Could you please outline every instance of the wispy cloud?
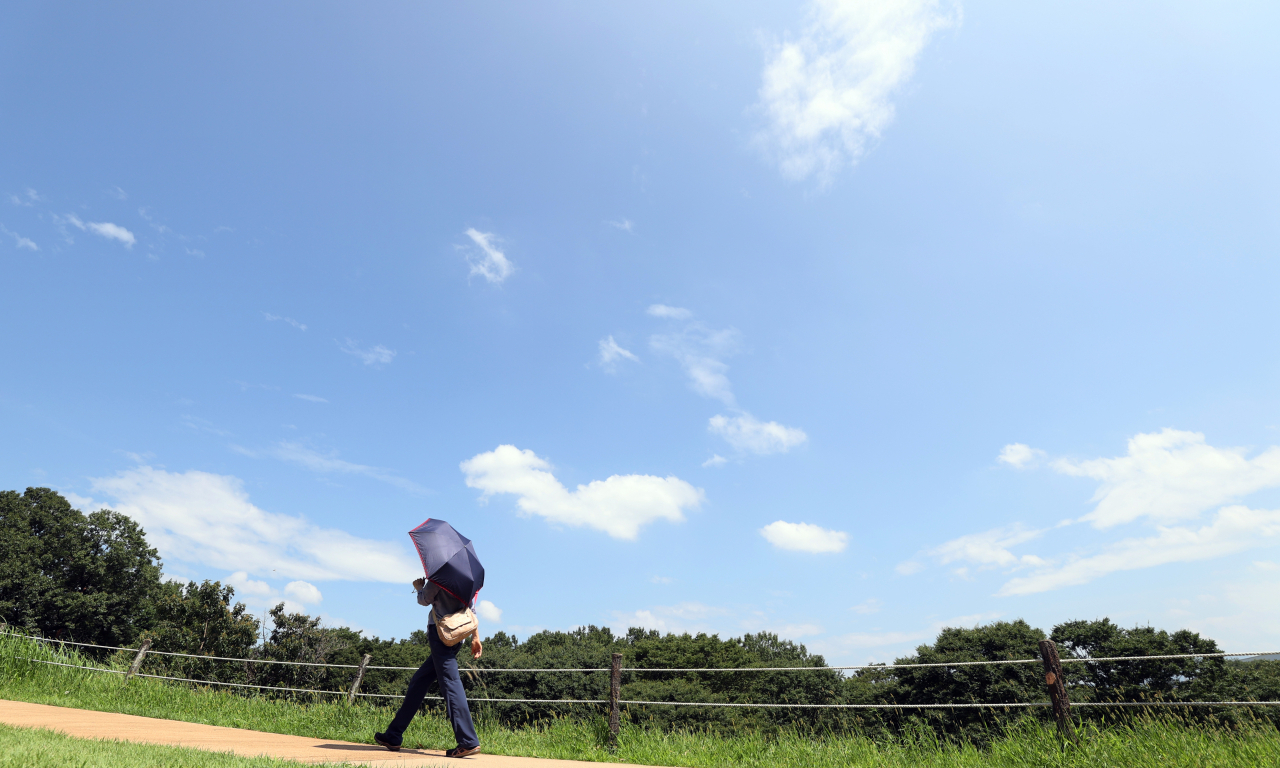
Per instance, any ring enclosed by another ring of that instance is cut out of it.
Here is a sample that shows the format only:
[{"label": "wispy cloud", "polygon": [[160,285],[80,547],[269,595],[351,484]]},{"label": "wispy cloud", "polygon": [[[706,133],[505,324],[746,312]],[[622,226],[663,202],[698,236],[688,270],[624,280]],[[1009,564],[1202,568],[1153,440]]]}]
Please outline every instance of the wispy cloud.
[{"label": "wispy cloud", "polygon": [[1011,547],[1036,539],[1043,534],[1045,530],[1032,530],[1016,524],[1011,526],[996,528],[985,532],[961,536],[932,549],[927,553],[944,565],[958,562],[974,565],[980,568],[1007,567],[1019,567],[1043,565],[1045,561],[1033,555],[1016,556],[1010,551]]},{"label": "wispy cloud", "polygon": [[328,403],[329,401],[325,398],[319,396],[307,394],[295,393],[293,397],[306,401],[316,403]]},{"label": "wispy cloud", "polygon": [[1158,535],[1150,537],[1128,539],[1106,547],[1100,554],[1072,559],[1063,565],[1046,568],[1024,577],[1014,578],[1002,586],[998,595],[1028,595],[1064,587],[1085,584],[1111,573],[1141,569],[1177,562],[1190,562],[1221,557],[1264,546],[1274,546],[1280,539],[1280,511],[1256,510],[1237,505],[1218,510],[1211,524],[1199,528],[1183,527],[1158,527]]},{"label": "wispy cloud", "polygon": [[760,529],[760,534],[771,544],[780,549],[811,553],[837,553],[843,551],[848,544],[848,533],[827,529],[808,523],[792,523],[779,520]]},{"label": "wispy cloud", "polygon": [[850,610],[859,614],[872,614],[878,612],[882,606],[882,602],[875,598],[870,598],[860,603],[851,607]]},{"label": "wispy cloud", "polygon": [[83,231],[89,231],[110,240],[115,240],[124,244],[126,248],[131,248],[136,242],[136,238],[132,232],[121,226],[108,222],[83,222],[76,214],[69,213],[64,216],[54,218],[57,222],[71,225]]},{"label": "wispy cloud", "polygon": [[724,608],[709,606],[697,601],[686,601],[676,605],[666,606],[659,606],[627,612],[621,611],[612,611],[613,627],[621,634],[631,627],[638,627],[672,633],[699,632],[711,632],[710,621],[728,616],[731,612]]},{"label": "wispy cloud", "polygon": [[86,226],[88,230],[104,238],[111,240],[115,240],[125,245],[126,248],[131,248],[136,243],[136,239],[133,233],[124,227],[108,222],[87,222]]},{"label": "wispy cloud", "polygon": [[1005,446],[997,458],[999,462],[1018,469],[1024,469],[1035,465],[1045,457],[1045,452],[1020,443],[1013,443]]},{"label": "wispy cloud", "polygon": [[662,477],[646,475],[614,475],[602,481],[593,481],[570,492],[552,475],[550,463],[530,450],[521,450],[512,445],[502,445],[492,451],[480,454],[460,464],[467,486],[481,490],[484,501],[496,494],[512,494],[517,496],[517,507],[523,515],[538,515],[553,523],[576,527],[591,527],[619,539],[635,540],[642,526],[661,519],[676,523],[684,521],[683,510],[697,508],[705,498],[703,491],[674,476]]},{"label": "wispy cloud", "polygon": [[703,462],[701,466],[705,468],[717,467],[722,466],[727,463],[728,460],[724,457],[714,453],[710,458]]},{"label": "wispy cloud", "polygon": [[646,313],[651,316],[660,318],[678,320],[689,320],[692,316],[692,312],[685,308],[676,307],[660,304],[653,304],[647,308]]},{"label": "wispy cloud", "polygon": [[626,232],[630,234],[634,234],[633,230],[634,224],[631,220],[623,218],[618,220],[609,220],[605,222],[608,225],[622,231]]},{"label": "wispy cloud", "polygon": [[738,412],[734,415],[716,415],[709,420],[708,431],[723,438],[738,452],[760,455],[783,453],[807,441],[807,434],[802,430],[772,421],[764,422],[738,407],[728,373],[729,367],[722,359],[737,352],[740,345],[740,334],[733,328],[713,329],[700,322],[690,320],[692,313],[687,309],[654,303],[647,310],[648,315],[682,323],[675,331],[651,335],[648,346],[656,353],[670,356],[677,360],[688,378],[690,387],[700,395],[717,400]]},{"label": "wispy cloud", "polygon": [[600,340],[598,344],[599,350],[599,363],[606,372],[612,373],[616,371],[617,363],[621,360],[628,360],[639,363],[639,359],[635,354],[617,344],[612,334],[605,339]]},{"label": "wispy cloud", "polygon": [[472,241],[475,247],[466,257],[471,267],[469,275],[474,276],[479,275],[491,283],[500,284],[512,274],[514,266],[501,250],[497,247],[501,240],[496,234],[480,232],[472,227],[464,232]]},{"label": "wispy cloud", "polygon": [[757,138],[788,178],[803,179],[815,174],[825,182],[839,169],[856,163],[865,151],[868,142],[878,138],[894,117],[893,95],[911,78],[920,54],[935,33],[960,21],[959,5],[943,0],[816,0],[809,5],[806,27],[800,36],[774,46],[763,72],[759,99],[769,127]]},{"label": "wispy cloud", "polygon": [[716,415],[709,420],[709,431],[722,437],[733,447],[739,451],[761,455],[784,453],[808,440],[806,433],[798,428],[788,427],[776,422],[761,422],[749,413],[743,412],[734,416]]},{"label": "wispy cloud", "polygon": [[43,199],[35,189],[27,188],[22,195],[12,194],[9,195],[10,202],[14,205],[25,207],[31,207],[34,203],[43,201]]},{"label": "wispy cloud", "polygon": [[264,511],[252,504],[239,478],[193,470],[179,473],[142,466],[109,477],[91,478],[92,490],[113,500],[110,506],[138,521],[166,561],[172,559],[234,571],[267,576],[274,570],[281,577],[303,580],[342,580],[402,583],[421,571],[419,565],[402,544],[359,538],[339,529],[319,527],[301,517]]},{"label": "wispy cloud", "polygon": [[[1280,447],[1273,446],[1250,457],[1247,449],[1211,447],[1201,433],[1168,429],[1132,436],[1125,456],[1084,460],[1055,459],[1047,465],[1058,473],[1098,480],[1094,509],[1074,522],[1089,522],[1095,530],[1106,531],[1122,525],[1144,524],[1155,528],[1154,535],[1131,537],[1049,557],[1015,553],[1013,548],[1039,538],[1045,531],[1015,525],[959,537],[925,553],[943,564],[964,563],[985,568],[1030,569],[1030,573],[1009,579],[1000,589],[998,595],[1027,595],[1090,582],[1116,572],[1223,557],[1280,541],[1280,511],[1254,509],[1235,503],[1260,490],[1280,487]],[[1044,452],[1013,443],[1002,451],[1001,462],[1017,467],[1044,462]],[[1205,525],[1174,525],[1198,518],[1217,508]],[[918,570],[918,560],[902,564]]]},{"label": "wispy cloud", "polygon": [[[297,441],[281,441],[271,448],[265,454],[323,475],[353,474],[366,476],[416,494],[427,494],[431,491],[414,482],[398,476],[390,470],[378,467],[353,463],[339,458],[336,451],[321,453]],[[258,456],[260,452],[239,448],[239,452],[254,457]]]},{"label": "wispy cloud", "polygon": [[10,236],[14,239],[16,248],[34,251],[39,251],[39,247],[35,242],[28,238],[21,236],[14,232],[8,229],[4,225],[0,224],[0,232]]},{"label": "wispy cloud", "polygon": [[[307,325],[288,317],[280,316],[265,312],[263,312],[264,318],[268,321],[281,321],[301,331],[307,331]],[[203,252],[199,255],[203,256]]]},{"label": "wispy cloud", "polygon": [[[673,357],[678,361],[688,377],[691,388],[700,395],[719,400],[729,406],[736,404],[731,385],[727,376],[728,366],[720,359],[737,351],[741,337],[736,329],[730,328],[719,330],[711,329],[700,323],[692,323],[672,333],[656,334],[650,337],[649,345],[654,352]],[[656,314],[651,306],[648,314],[673,319],[688,317],[676,314],[676,308],[664,307],[668,314]]]},{"label": "wispy cloud", "polygon": [[348,338],[337,342],[341,351],[359,358],[364,364],[372,366],[390,363],[396,355],[396,351],[379,345],[366,349],[359,347],[356,342]]},{"label": "wispy cloud", "polygon": [[122,201],[128,199],[128,195],[120,186],[113,186],[111,189],[107,190],[107,194],[116,199]]}]

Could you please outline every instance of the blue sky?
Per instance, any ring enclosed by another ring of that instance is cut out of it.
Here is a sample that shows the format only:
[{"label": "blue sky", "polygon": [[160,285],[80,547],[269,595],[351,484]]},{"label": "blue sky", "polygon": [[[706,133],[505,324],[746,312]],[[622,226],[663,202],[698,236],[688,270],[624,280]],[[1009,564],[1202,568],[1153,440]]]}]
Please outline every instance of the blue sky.
[{"label": "blue sky", "polygon": [[1280,55],[1270,38],[1280,14],[1266,3],[1013,3],[832,0],[806,4],[250,4],[8,4],[0,12],[0,267],[3,271],[0,473],[3,487],[53,486],[86,510],[108,505],[140,520],[173,577],[228,580],[255,611],[279,601],[385,637],[403,637],[426,621],[408,591],[416,567],[405,532],[429,516],[448,520],[473,539],[489,574],[481,611],[485,632],[600,625],[721,633],[774,630],[840,662],[885,661],[931,639],[940,627],[1022,617],[1041,628],[1078,617],[1203,631],[1231,650],[1274,651],[1280,626],[1280,410],[1276,296],[1280,234]]}]

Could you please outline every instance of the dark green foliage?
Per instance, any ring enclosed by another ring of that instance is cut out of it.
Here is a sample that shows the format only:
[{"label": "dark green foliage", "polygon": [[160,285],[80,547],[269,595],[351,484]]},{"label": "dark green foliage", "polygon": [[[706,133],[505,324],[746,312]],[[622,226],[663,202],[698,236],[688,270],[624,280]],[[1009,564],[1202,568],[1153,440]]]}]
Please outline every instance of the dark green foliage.
[{"label": "dark green foliage", "polygon": [[[259,621],[247,613],[242,603],[231,604],[234,589],[214,581],[206,581],[200,584],[167,582],[160,585],[152,600],[150,622],[142,636],[152,638],[152,647],[159,651],[231,658],[249,658],[257,649],[259,637]],[[145,672],[203,680],[228,680],[252,677],[252,668],[244,663],[151,654]]]},{"label": "dark green foliage", "polygon": [[48,488],[28,488],[22,496],[13,491],[0,492],[0,620],[52,637],[113,646],[133,644],[148,621],[150,601],[160,586],[160,562],[155,550],[148,546],[141,528],[127,516],[105,510],[86,515],[72,508],[64,498]]},{"label": "dark green foliage", "polygon": [[[1067,676],[1071,698],[1081,701],[1202,700],[1212,697],[1212,692],[1224,681],[1225,661],[1219,658],[1180,659],[1080,664],[1070,664]],[[1061,657],[1110,657],[1167,655],[1221,652],[1215,642],[1187,630],[1170,633],[1148,627],[1120,628],[1107,619],[1092,621],[1070,621],[1054,628],[1051,638],[1059,647]]]},{"label": "dark green foliage", "polygon": [[[1041,663],[1031,663],[906,669],[894,670],[894,684],[884,686],[880,696],[882,702],[909,703],[1028,703],[1047,699]],[[934,644],[918,646],[916,655],[897,659],[896,664],[933,664],[953,662],[1035,660],[1040,659],[1039,642],[1045,638],[1044,633],[1021,620],[1011,622],[998,622],[970,629],[943,628]],[[914,716],[960,739],[979,741],[996,726],[1004,727],[1023,715],[1022,710],[961,709],[921,711]]]}]

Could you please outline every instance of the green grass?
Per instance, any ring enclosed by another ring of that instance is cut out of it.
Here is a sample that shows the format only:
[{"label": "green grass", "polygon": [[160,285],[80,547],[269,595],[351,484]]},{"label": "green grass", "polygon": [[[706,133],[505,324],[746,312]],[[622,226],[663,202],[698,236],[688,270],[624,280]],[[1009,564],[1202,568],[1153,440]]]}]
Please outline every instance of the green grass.
[{"label": "green grass", "polygon": [[297,768],[298,763],[268,758],[246,758],[229,754],[167,746],[139,744],[116,741],[77,739],[49,730],[21,728],[0,725],[0,768],[171,768]]},{"label": "green grass", "polygon": [[[817,738],[798,732],[721,736],[692,732],[668,732],[625,725],[616,751],[603,746],[603,721],[553,717],[538,726],[514,729],[500,726],[479,709],[475,719],[486,753],[699,768],[734,766],[781,768],[872,767],[901,768],[1001,768],[1055,766],[1063,768],[1153,768],[1280,765],[1280,732],[1265,724],[1236,732],[1195,726],[1168,718],[1152,718],[1110,728],[1083,727],[1079,747],[1060,748],[1053,728],[1028,717],[1003,737],[982,748],[944,744],[925,729],[889,743],[848,735]],[[22,656],[71,661],[78,658],[34,642],[0,636],[0,698],[370,744],[373,732],[384,728],[394,709],[363,701],[353,707],[335,700],[303,701],[276,700],[138,678],[125,685],[119,675],[50,666],[23,661]],[[441,749],[454,746],[447,721],[436,713],[418,716],[404,738],[407,746]]]}]

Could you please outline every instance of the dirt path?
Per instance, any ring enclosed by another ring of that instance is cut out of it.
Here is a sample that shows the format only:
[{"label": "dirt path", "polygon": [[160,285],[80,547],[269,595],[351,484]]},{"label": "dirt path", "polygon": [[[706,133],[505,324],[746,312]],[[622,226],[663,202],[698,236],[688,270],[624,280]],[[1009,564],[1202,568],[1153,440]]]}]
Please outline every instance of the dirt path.
[{"label": "dirt path", "polygon": [[46,728],[75,737],[170,745],[248,756],[267,756],[313,764],[344,762],[393,768],[413,766],[471,766],[475,768],[600,768],[605,764],[578,761],[483,755],[460,759],[445,758],[442,751],[404,749],[394,753],[378,746],[294,736],[112,713],[0,700],[0,723],[16,726]]}]

